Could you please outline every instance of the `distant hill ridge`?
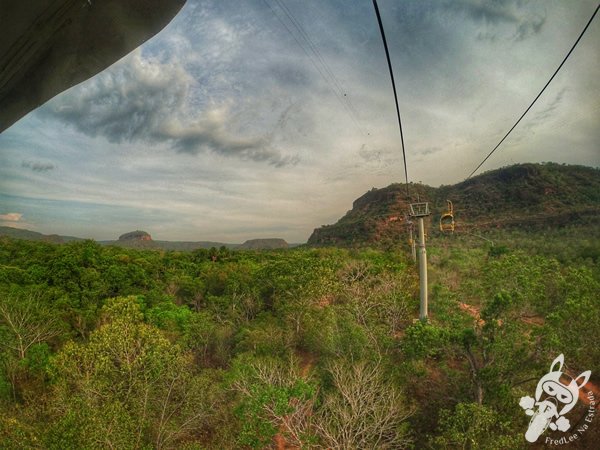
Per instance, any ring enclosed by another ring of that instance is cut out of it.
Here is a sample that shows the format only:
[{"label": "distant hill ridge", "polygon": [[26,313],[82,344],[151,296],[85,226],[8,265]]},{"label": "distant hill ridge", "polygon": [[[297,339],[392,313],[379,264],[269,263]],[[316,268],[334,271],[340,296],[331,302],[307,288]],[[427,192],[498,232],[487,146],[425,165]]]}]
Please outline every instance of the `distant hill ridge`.
[{"label": "distant hill ridge", "polygon": [[60,236],[55,234],[49,235],[45,235],[41,233],[28,230],[4,226],[0,226],[0,236],[5,236],[18,239],[56,243],[64,243],[72,241],[83,240],[83,239],[71,236]]},{"label": "distant hill ridge", "polygon": [[[283,239],[277,238],[255,239],[248,240],[241,244],[236,244],[208,241],[167,241],[153,240],[150,234],[141,230],[134,231],[122,234],[117,240],[103,241],[98,242],[103,245],[110,245],[129,248],[162,250],[191,251],[202,248],[205,249],[225,247],[230,249],[249,250],[258,250],[288,248],[299,244],[289,244]],[[23,229],[19,229],[10,227],[0,226],[0,237],[5,236],[17,239],[40,241],[49,242],[59,244],[66,243],[72,241],[80,241],[85,239],[70,236],[50,235],[45,235],[41,233]]]},{"label": "distant hill ridge", "polygon": [[285,240],[277,238],[270,238],[266,239],[252,239],[246,241],[237,248],[241,249],[269,249],[288,248],[289,244]]},{"label": "distant hill ridge", "polygon": [[[582,166],[546,163],[542,164],[519,164],[487,172],[457,184],[436,188],[420,184],[410,183],[411,202],[419,200],[431,202],[432,215],[429,219],[431,232],[437,232],[437,223],[446,206],[446,199],[453,201],[457,229],[522,227],[529,228],[552,227],[589,222],[600,217],[600,169]],[[381,189],[372,189],[353,202],[353,207],[338,222],[315,229],[308,241],[308,245],[347,245],[366,244],[396,240],[399,234],[406,231],[406,214],[409,202],[406,197],[405,184],[393,184]]]}]

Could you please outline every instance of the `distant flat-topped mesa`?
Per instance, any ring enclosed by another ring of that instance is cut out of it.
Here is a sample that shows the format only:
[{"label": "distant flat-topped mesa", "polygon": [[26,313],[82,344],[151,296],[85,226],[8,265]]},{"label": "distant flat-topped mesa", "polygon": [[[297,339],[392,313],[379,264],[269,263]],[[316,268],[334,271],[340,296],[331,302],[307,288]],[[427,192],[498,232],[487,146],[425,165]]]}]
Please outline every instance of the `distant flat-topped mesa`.
[{"label": "distant flat-topped mesa", "polygon": [[126,233],[119,236],[119,241],[152,241],[151,235],[148,233],[144,231],[138,230]]},{"label": "distant flat-topped mesa", "polygon": [[277,238],[268,238],[266,239],[252,239],[246,241],[237,248],[240,249],[255,250],[260,249],[271,249],[288,248],[289,246],[287,242],[283,239]]},{"label": "distant flat-topped mesa", "polygon": [[2,31],[0,42],[0,133],[26,114],[61,92],[97,74],[130,52],[164,28],[184,5],[185,0],[2,0],[0,4],[0,19]]}]

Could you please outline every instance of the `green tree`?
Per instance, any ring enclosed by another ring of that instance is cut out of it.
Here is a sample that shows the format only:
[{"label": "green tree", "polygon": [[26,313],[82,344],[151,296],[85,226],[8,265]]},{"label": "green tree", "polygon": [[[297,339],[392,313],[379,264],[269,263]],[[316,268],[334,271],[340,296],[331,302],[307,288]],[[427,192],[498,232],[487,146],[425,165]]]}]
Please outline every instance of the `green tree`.
[{"label": "green tree", "polygon": [[481,449],[492,450],[520,449],[525,447],[522,434],[511,430],[509,421],[501,417],[491,408],[473,403],[460,403],[452,410],[442,410],[440,415],[438,436],[430,438],[430,443],[434,448],[447,449],[477,450]]},{"label": "green tree", "polygon": [[558,354],[563,353],[569,357],[570,364],[582,370],[591,370],[596,373],[600,368],[600,346],[593,344],[600,341],[600,322],[598,318],[600,310],[600,281],[594,279],[592,271],[586,268],[569,268],[566,272],[560,286],[560,295],[562,302],[559,306],[548,314],[544,326],[537,330],[536,334],[540,339],[549,361]]},{"label": "green tree", "polygon": [[[8,294],[0,296],[0,349],[5,350],[0,355],[0,363],[6,378],[10,382],[13,399],[15,401],[24,394],[20,388],[30,375],[29,367],[44,365],[43,360],[47,361],[47,344],[62,333],[63,327],[56,310],[49,307],[38,294],[30,293],[22,295]],[[37,372],[40,373],[39,366]]]},{"label": "green tree", "polygon": [[56,417],[48,435],[49,448],[72,448],[76,447],[97,448],[142,448],[149,445],[161,449],[192,438],[194,433],[207,417],[209,406],[204,394],[205,382],[194,370],[191,356],[169,342],[157,328],[145,324],[138,300],[134,297],[111,299],[103,309],[102,326],[91,334],[89,343],[68,343],[56,357],[54,372],[55,395],[51,407]]},{"label": "green tree", "polygon": [[15,353],[20,360],[24,359],[28,350],[35,344],[49,341],[61,333],[61,324],[56,312],[41,300],[39,295],[31,294],[26,296],[19,296],[9,295],[0,297],[0,334],[1,338],[0,345]]}]

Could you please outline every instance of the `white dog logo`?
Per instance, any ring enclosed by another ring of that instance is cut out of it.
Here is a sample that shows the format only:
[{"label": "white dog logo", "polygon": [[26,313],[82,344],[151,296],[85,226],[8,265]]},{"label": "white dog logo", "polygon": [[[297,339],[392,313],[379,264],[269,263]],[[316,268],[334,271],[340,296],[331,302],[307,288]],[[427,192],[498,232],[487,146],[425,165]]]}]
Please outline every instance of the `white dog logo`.
[{"label": "white dog logo", "polygon": [[[567,384],[560,381],[561,374],[563,376],[562,368],[564,364],[564,355],[560,354],[553,362],[549,372],[540,379],[537,385],[534,399],[528,396],[521,398],[519,405],[526,410],[526,414],[532,416],[528,429],[525,435],[527,441],[535,442],[548,426],[553,430],[567,431],[570,427],[570,422],[564,415],[572,409],[578,401],[580,388],[587,383],[591,375],[591,371],[585,371]],[[536,412],[533,407],[538,407]]]}]

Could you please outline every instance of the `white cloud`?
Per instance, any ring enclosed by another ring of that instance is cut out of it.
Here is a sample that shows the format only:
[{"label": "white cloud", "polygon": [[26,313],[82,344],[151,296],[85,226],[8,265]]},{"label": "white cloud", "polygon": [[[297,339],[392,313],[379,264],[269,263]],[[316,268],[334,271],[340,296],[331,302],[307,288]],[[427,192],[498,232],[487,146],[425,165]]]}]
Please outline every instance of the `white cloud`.
[{"label": "white cloud", "polygon": [[23,215],[24,214],[18,213],[8,213],[6,214],[0,214],[0,221],[11,222],[16,222],[20,221]]},{"label": "white cloud", "polygon": [[[303,46],[304,50],[264,2],[189,1],[167,30],[105,72],[59,96],[0,136],[0,193],[31,198],[44,206],[35,215],[16,202],[5,209],[21,212],[60,233],[61,220],[73,235],[109,237],[107,224],[142,226],[158,239],[238,241],[274,233],[291,241],[304,241],[314,227],[336,220],[368,189],[403,181],[404,172],[391,86],[377,24],[370,2],[320,1],[290,2],[288,6],[331,70],[356,111],[359,127],[333,92],[337,83],[319,73],[304,51],[312,54],[309,46],[282,12],[275,8]],[[476,0],[407,0],[380,2],[392,57],[400,101],[410,180],[436,185],[460,182],[495,145],[541,88],[589,17],[594,5],[588,0],[572,5],[559,2],[504,0],[489,3]],[[515,162],[553,159],[598,165],[598,91],[596,44],[600,27],[591,27],[578,49],[533,110],[483,169]]]}]

